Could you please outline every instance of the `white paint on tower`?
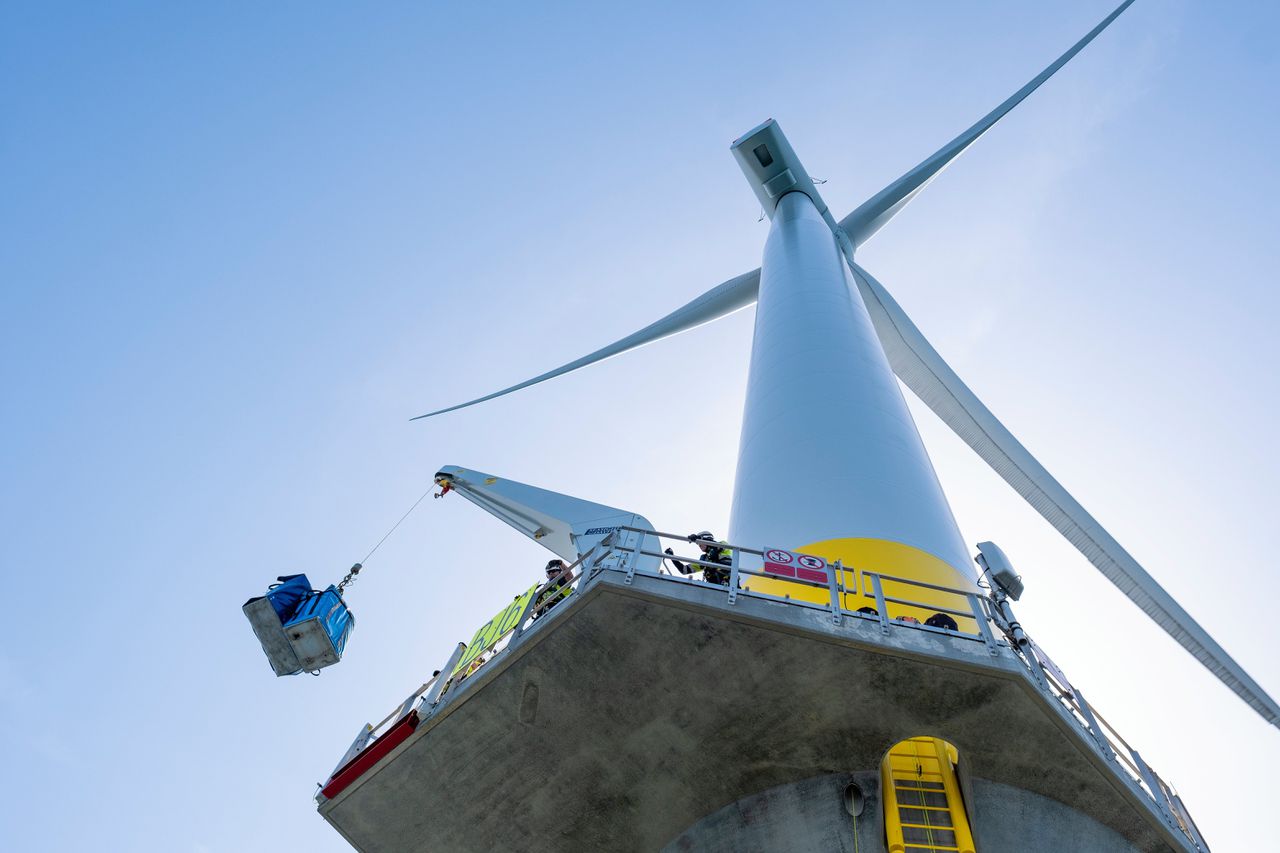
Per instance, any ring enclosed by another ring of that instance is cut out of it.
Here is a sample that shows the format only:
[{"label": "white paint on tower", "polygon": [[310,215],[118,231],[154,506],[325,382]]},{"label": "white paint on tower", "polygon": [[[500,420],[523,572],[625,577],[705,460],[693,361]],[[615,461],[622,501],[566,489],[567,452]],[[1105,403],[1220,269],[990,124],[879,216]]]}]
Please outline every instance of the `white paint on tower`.
[{"label": "white paint on tower", "polygon": [[901,542],[932,554],[971,579],[975,573],[953,516],[857,289],[852,284],[833,232],[807,194],[788,191],[777,202],[765,248],[731,519],[730,540],[754,547],[767,543],[796,547],[829,539],[864,538]]}]

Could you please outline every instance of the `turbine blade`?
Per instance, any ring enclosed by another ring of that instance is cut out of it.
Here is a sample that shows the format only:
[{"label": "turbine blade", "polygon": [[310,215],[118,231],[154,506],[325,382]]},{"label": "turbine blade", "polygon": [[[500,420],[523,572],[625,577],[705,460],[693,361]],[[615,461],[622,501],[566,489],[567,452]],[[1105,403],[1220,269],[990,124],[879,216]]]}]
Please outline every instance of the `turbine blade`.
[{"label": "turbine blade", "polygon": [[955,374],[879,282],[858,265],[850,266],[893,370],[909,388],[1132,601],[1268,722],[1280,727],[1280,707],[1142,567],[1139,563],[1079,504],[1017,440]]},{"label": "turbine blade", "polygon": [[718,285],[682,307],[638,331],[576,360],[509,387],[469,401],[431,412],[411,419],[417,420],[453,411],[491,400],[573,371],[669,336],[697,327],[739,310],[755,302],[757,297],[760,271],[756,269]]},{"label": "turbine blade", "polygon": [[950,163],[1009,112],[1061,68],[1121,14],[1134,0],[1126,0],[1072,47],[1023,87],[972,126],[924,161],[865,202],[839,223],[856,246],[865,242],[886,223]]}]

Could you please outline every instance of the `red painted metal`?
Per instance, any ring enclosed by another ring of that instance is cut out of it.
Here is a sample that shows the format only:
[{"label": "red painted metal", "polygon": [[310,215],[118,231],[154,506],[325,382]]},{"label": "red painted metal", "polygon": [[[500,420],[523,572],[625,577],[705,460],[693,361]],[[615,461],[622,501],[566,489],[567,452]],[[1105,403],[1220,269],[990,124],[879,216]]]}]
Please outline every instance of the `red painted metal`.
[{"label": "red painted metal", "polygon": [[348,787],[409,736],[414,730],[418,722],[417,711],[411,711],[375,740],[334,774],[321,790],[323,796],[330,799]]}]

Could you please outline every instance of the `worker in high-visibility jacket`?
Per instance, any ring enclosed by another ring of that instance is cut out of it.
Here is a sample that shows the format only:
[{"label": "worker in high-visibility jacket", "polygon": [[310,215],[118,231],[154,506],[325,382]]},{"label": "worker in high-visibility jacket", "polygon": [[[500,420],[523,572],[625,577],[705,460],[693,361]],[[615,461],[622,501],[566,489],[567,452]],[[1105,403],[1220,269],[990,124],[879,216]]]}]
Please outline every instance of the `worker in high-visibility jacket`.
[{"label": "worker in high-visibility jacket", "polygon": [[562,559],[553,559],[547,563],[545,568],[547,583],[535,602],[533,617],[534,621],[545,614],[553,607],[573,592],[569,582],[570,571]]},{"label": "worker in high-visibility jacket", "polygon": [[[728,587],[730,581],[732,557],[726,542],[716,541],[714,535],[708,530],[687,536],[689,542],[697,544],[702,552],[699,559],[702,563],[719,564],[715,566],[700,565],[687,565],[672,557],[671,561],[679,572],[686,575],[690,574],[698,568],[702,568],[704,581]],[[670,548],[665,550],[668,555],[673,553]]]}]

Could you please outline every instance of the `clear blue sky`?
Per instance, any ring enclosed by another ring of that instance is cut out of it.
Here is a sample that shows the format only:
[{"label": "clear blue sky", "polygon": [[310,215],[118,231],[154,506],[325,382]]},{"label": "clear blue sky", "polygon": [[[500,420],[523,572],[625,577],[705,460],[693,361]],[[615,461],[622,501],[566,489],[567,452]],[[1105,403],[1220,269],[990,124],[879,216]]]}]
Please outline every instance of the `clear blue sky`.
[{"label": "clear blue sky", "polygon": [[[347,847],[315,814],[309,796],[363,722],[380,719],[508,596],[535,579],[544,553],[459,500],[428,502],[379,553],[349,597],[359,621],[346,661],[317,678],[274,679],[238,607],[276,575],[304,570],[319,583],[335,581],[424,489],[440,464],[461,464],[643,512],[662,528],[725,529],[752,317],[750,312],[510,398],[423,424],[407,417],[525,377],[614,339],[757,263],[766,227],[727,149],[731,139],[769,116],[777,117],[840,215],[910,167],[1010,93],[1108,12],[1111,2],[898,3],[594,5],[250,3],[6,4],[0,15],[0,229],[5,645],[0,652],[0,736],[9,766],[0,783],[4,847],[24,851],[339,851]],[[1143,1],[957,163],[859,254],[958,371],[1008,425],[1273,695],[1280,694],[1275,541],[1278,214],[1276,5]],[[1100,708],[1183,794],[1215,849],[1246,849],[1258,831],[1241,817],[1267,813],[1279,736],[1144,618],[928,413],[915,410],[968,542],[999,541],[1028,580],[1022,620]]]}]

